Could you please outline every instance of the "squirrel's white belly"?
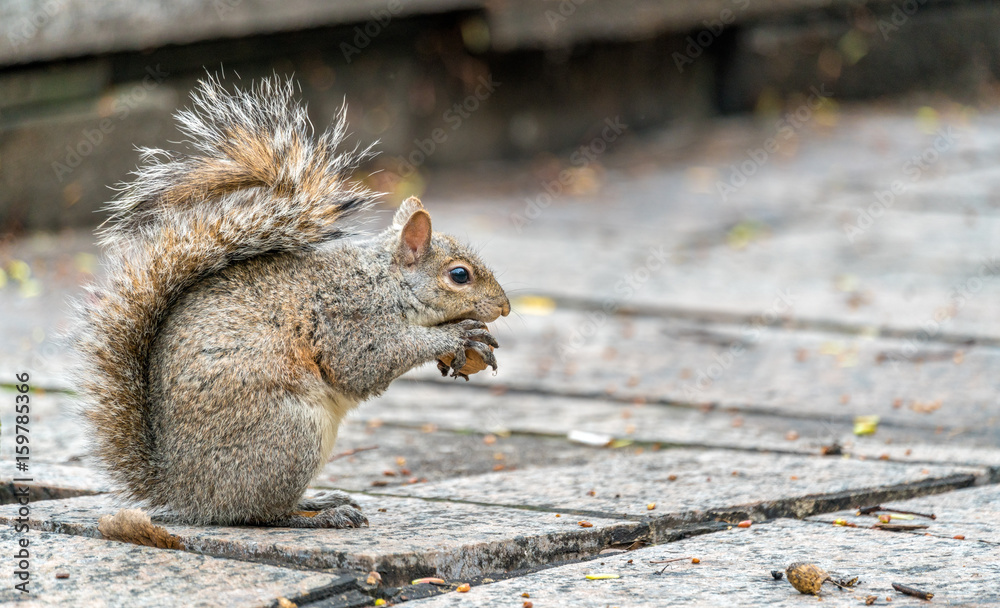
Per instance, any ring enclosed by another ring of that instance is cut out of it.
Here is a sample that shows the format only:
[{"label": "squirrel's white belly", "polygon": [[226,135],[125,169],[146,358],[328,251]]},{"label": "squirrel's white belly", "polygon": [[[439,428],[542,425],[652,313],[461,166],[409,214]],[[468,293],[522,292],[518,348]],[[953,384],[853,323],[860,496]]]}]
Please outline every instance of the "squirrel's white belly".
[{"label": "squirrel's white belly", "polygon": [[348,412],[358,405],[359,401],[343,395],[327,387],[319,388],[305,399],[316,421],[321,434],[321,468],[328,460],[335,444],[340,424]]}]

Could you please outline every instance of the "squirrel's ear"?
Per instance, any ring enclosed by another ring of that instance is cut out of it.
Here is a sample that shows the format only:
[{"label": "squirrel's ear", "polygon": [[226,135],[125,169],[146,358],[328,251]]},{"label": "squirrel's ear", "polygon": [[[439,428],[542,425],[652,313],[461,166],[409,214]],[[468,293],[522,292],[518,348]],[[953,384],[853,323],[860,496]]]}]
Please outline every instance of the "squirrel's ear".
[{"label": "squirrel's ear", "polygon": [[404,265],[411,265],[417,262],[429,250],[432,233],[430,213],[421,208],[412,213],[401,230],[399,245],[399,252]]},{"label": "squirrel's ear", "polygon": [[393,219],[393,227],[400,230],[407,222],[414,213],[425,208],[417,197],[412,196],[402,202]]}]

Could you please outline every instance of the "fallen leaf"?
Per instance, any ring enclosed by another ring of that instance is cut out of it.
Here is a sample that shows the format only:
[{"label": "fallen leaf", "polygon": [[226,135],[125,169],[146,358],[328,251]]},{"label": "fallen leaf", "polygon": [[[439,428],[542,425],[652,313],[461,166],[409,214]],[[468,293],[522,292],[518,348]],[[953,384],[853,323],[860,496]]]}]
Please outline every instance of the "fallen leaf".
[{"label": "fallen leaf", "polygon": [[853,433],[859,436],[875,434],[880,421],[880,417],[876,415],[870,415],[868,416],[856,416],[854,419]]}]

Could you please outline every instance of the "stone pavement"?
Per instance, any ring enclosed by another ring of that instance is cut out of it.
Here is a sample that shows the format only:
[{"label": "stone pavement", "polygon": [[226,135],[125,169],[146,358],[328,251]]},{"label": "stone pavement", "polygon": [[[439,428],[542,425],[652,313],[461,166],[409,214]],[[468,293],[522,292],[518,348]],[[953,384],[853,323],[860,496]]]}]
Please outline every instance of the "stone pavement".
[{"label": "stone pavement", "polygon": [[[896,582],[934,593],[933,604],[1000,607],[1000,485],[1000,380],[994,371],[1000,360],[1000,113],[935,101],[933,108],[908,105],[831,108],[805,124],[775,152],[759,155],[775,124],[739,118],[648,136],[576,173],[574,193],[550,197],[544,189],[570,161],[542,167],[505,167],[502,174],[441,175],[424,197],[438,228],[471,239],[498,272],[513,299],[514,315],[497,323],[499,372],[463,382],[441,379],[431,367],[413,372],[351,416],[330,462],[313,485],[351,491],[371,519],[370,529],[313,531],[166,525],[185,545],[179,552],[103,540],[95,522],[117,508],[102,477],[88,464],[86,434],[73,416],[67,352],[56,336],[65,323],[65,301],[98,268],[91,236],[79,231],[4,241],[0,365],[3,388],[0,503],[15,503],[13,374],[29,371],[32,396],[29,531],[18,532],[18,504],[0,505],[0,554],[10,574],[20,539],[30,540],[31,594],[19,598],[8,573],[0,597],[38,606],[278,606],[280,597],[309,607],[390,604],[477,606],[802,606],[816,603],[769,573],[797,561],[812,561],[838,579],[860,579],[850,590],[824,585],[821,601],[840,606],[922,604],[891,589]],[[855,516],[857,506],[878,505],[935,515],[891,522],[924,527],[896,531],[874,528],[875,516]],[[409,584],[426,576],[442,577],[444,584]],[[858,416],[878,416],[878,423],[856,426]]]}]

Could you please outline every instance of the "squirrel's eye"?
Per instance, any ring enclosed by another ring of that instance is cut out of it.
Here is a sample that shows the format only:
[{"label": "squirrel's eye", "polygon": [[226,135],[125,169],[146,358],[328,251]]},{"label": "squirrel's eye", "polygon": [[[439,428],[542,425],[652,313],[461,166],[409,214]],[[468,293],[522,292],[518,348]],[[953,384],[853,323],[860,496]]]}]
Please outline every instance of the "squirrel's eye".
[{"label": "squirrel's eye", "polygon": [[467,283],[470,279],[470,275],[467,269],[463,267],[456,267],[449,272],[451,277],[455,282],[459,284],[463,284]]}]

